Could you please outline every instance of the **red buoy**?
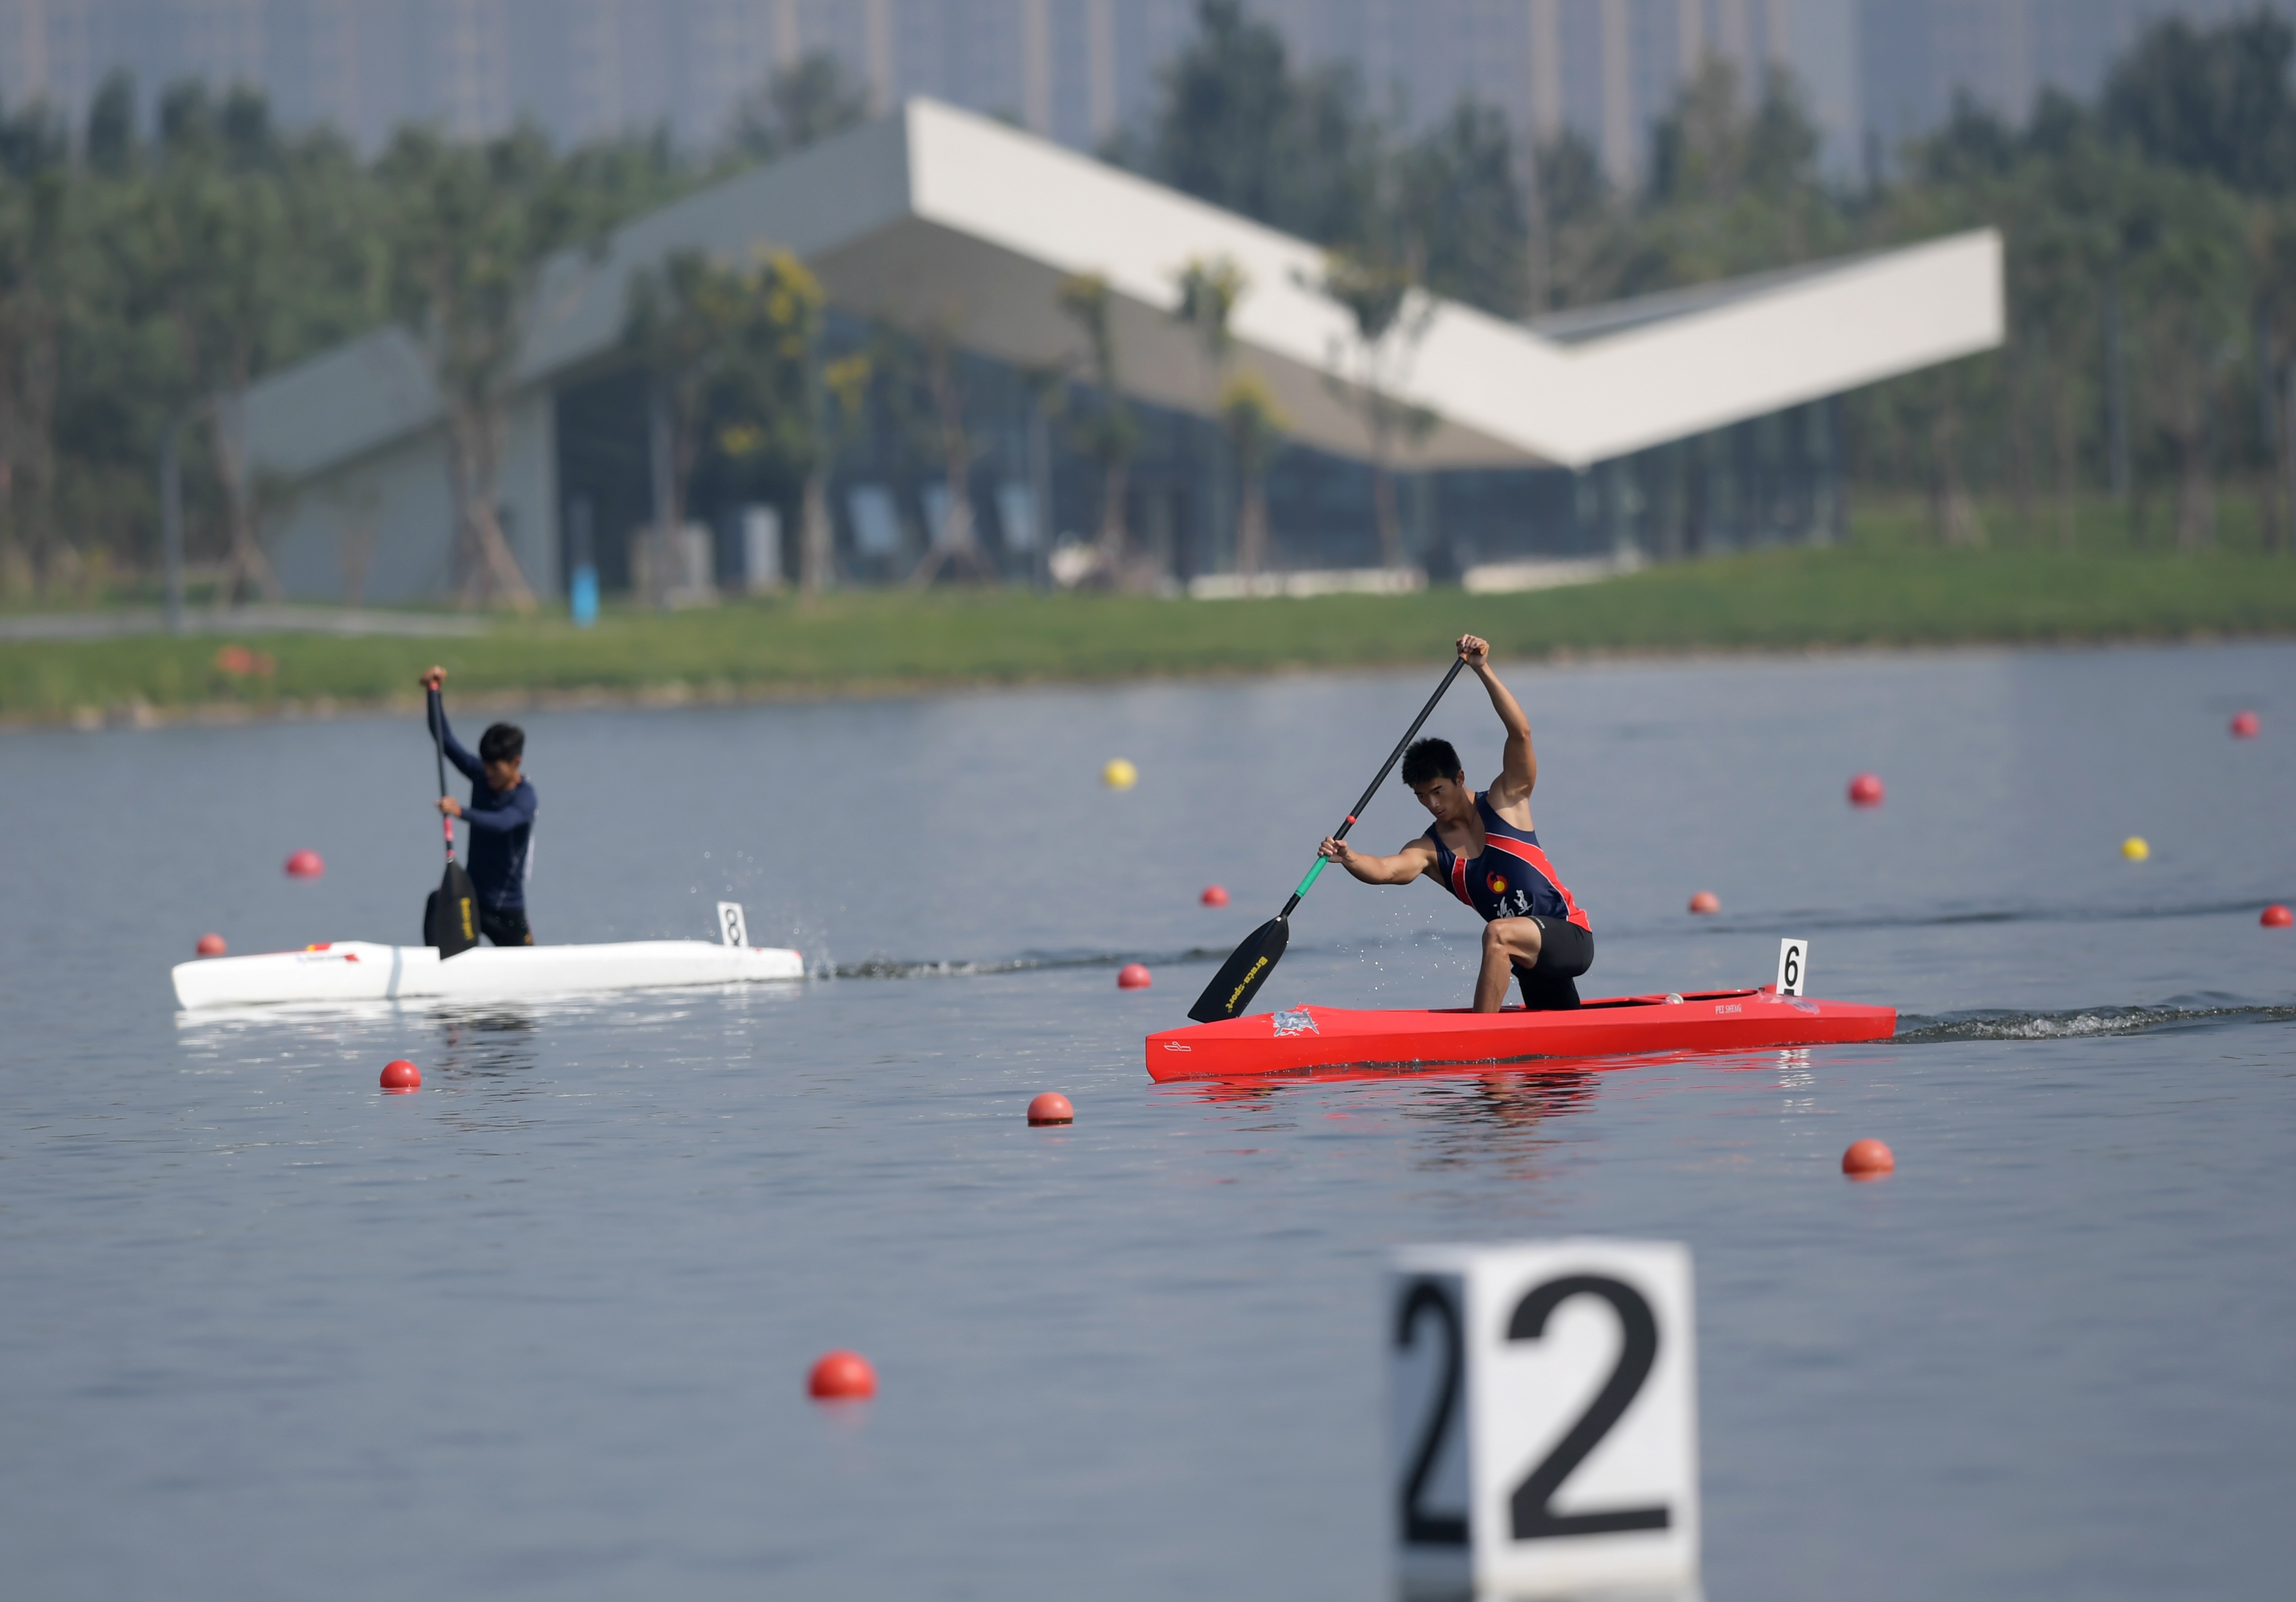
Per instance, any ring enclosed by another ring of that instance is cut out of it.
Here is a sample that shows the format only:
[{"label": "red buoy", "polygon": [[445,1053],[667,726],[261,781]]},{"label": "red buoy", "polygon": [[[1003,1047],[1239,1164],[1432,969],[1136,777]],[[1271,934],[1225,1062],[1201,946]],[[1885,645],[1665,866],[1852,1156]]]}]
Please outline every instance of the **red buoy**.
[{"label": "red buoy", "polygon": [[2256,738],[2260,733],[2260,718],[2254,711],[2243,710],[2234,714],[2230,722],[2230,733],[2233,737],[2242,739]]},{"label": "red buoy", "polygon": [[1146,965],[1137,963],[1131,963],[1124,965],[1119,971],[1117,980],[1119,988],[1128,990],[1147,988],[1152,983],[1152,976]]},{"label": "red buoy", "polygon": [[1868,1138],[1854,1141],[1846,1151],[1841,1162],[1843,1173],[1854,1179],[1864,1179],[1881,1177],[1894,1171],[1894,1156],[1890,1147],[1880,1140]]},{"label": "red buoy", "polygon": [[324,860],[316,851],[307,849],[295,850],[286,860],[285,872],[291,876],[300,878],[317,878],[324,873]]},{"label": "red buoy", "polygon": [[2264,908],[2259,919],[2261,926],[2270,928],[2284,928],[2296,925],[2296,913],[2292,913],[2290,908],[2282,904],[2272,904]]},{"label": "red buoy", "polygon": [[1221,885],[1214,884],[1205,888],[1201,892],[1200,900],[1204,906],[1216,908],[1228,906],[1229,899],[1228,892]]},{"label": "red buoy", "polygon": [[1848,789],[1848,798],[1852,805],[1863,808],[1881,806],[1884,799],[1885,791],[1882,782],[1876,775],[1866,772],[1856,775],[1849,783]]},{"label": "red buoy", "polygon": [[202,957],[214,957],[226,955],[227,949],[226,941],[219,933],[209,932],[199,937],[195,948],[196,955]]},{"label": "red buoy", "polygon": [[391,1092],[409,1092],[421,1089],[422,1078],[419,1068],[410,1061],[399,1059],[388,1063],[381,1072],[381,1089]]},{"label": "red buoy", "polygon": [[1718,896],[1708,891],[1699,891],[1691,897],[1688,905],[1690,914],[1704,916],[1719,914],[1722,906]]},{"label": "red buoy", "polygon": [[1071,1124],[1074,1121],[1074,1109],[1068,1098],[1057,1092],[1046,1092],[1037,1095],[1029,1105],[1027,1116],[1029,1125]]},{"label": "red buoy", "polygon": [[873,1367],[861,1355],[840,1348],[824,1354],[812,1368],[808,1380],[808,1393],[815,1400],[830,1401],[865,1400],[874,1395],[878,1385]]}]

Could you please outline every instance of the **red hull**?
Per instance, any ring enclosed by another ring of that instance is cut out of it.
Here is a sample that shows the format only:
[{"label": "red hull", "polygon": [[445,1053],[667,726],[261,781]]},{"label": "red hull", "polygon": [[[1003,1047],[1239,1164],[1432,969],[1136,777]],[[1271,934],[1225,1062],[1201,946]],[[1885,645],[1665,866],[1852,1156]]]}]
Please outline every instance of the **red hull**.
[{"label": "red hull", "polygon": [[1309,1006],[1167,1031],[1146,1037],[1146,1068],[1154,1080],[1312,1076],[1335,1070],[1376,1068],[1402,1071],[1503,1064],[1538,1058],[1575,1059],[1648,1054],[1742,1050],[1888,1039],[1895,1030],[1894,1008],[1779,995],[1767,988],[1687,994],[1676,1001],[1659,994],[1595,1000],[1575,1010],[1530,1013],[1515,1006],[1493,1015],[1465,1011],[1354,1010]]}]

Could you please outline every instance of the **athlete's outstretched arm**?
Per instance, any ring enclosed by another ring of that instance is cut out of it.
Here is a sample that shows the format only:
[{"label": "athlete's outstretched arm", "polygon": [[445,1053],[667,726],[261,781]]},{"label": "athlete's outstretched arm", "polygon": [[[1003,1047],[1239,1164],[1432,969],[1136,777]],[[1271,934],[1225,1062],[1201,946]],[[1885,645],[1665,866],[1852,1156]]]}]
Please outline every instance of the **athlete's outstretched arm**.
[{"label": "athlete's outstretched arm", "polygon": [[1492,805],[1503,808],[1528,799],[1536,785],[1538,765],[1528,719],[1513,694],[1504,685],[1488,664],[1488,642],[1468,634],[1458,640],[1459,655],[1483,683],[1506,732],[1501,773],[1489,788]]},{"label": "athlete's outstretched arm", "polygon": [[1407,843],[1396,856],[1380,857],[1355,850],[1343,841],[1329,836],[1319,845],[1319,854],[1339,864],[1357,880],[1370,883],[1390,884],[1407,883],[1419,877],[1435,860],[1434,847],[1423,835]]}]

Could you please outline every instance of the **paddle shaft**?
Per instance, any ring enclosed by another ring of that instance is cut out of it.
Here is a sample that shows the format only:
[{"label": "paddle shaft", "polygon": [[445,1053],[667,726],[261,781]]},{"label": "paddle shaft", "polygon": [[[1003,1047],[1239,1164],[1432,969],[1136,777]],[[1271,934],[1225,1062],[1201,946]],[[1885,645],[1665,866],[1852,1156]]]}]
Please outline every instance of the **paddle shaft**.
[{"label": "paddle shaft", "polygon": [[[1343,841],[1451,685],[1465,664],[1464,656],[1455,660],[1449,670],[1340,826],[1332,837]],[[1277,916],[1286,920],[1332,859],[1320,855]]]},{"label": "paddle shaft", "polygon": [[[434,740],[434,754],[437,764],[439,793],[443,799],[447,793],[443,752],[443,701],[439,692],[435,688],[430,692],[432,714],[431,726]],[[442,810],[441,814],[444,836],[446,859],[450,865],[455,859],[453,817]]]}]

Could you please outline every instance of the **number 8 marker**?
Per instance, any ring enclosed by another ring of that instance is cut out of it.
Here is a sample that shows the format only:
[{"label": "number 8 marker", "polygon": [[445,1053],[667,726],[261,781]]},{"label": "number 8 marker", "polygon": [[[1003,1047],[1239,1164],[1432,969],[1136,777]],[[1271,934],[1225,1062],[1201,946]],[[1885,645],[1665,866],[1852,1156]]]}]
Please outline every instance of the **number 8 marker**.
[{"label": "number 8 marker", "polygon": [[726,947],[739,949],[748,945],[743,911],[740,903],[718,903],[722,941]]}]

